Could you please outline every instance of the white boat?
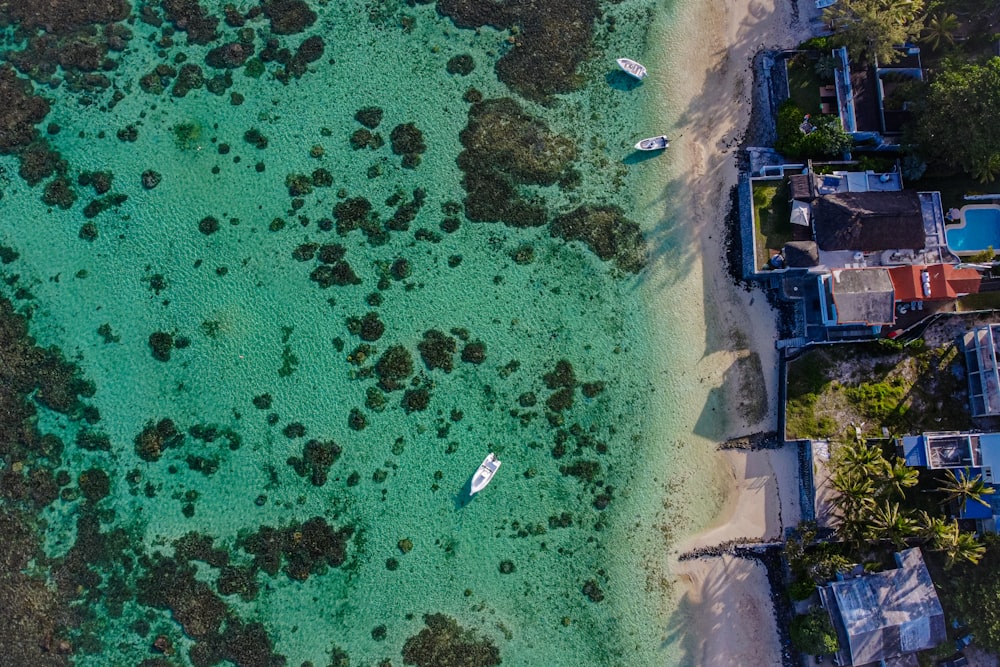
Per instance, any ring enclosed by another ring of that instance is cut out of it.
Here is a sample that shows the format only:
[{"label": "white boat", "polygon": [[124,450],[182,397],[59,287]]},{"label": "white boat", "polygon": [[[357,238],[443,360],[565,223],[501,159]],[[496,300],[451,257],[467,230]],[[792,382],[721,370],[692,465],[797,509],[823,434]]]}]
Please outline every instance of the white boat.
[{"label": "white boat", "polygon": [[477,470],[472,479],[470,491],[470,496],[481,491],[489,484],[502,462],[497,459],[494,453],[491,452],[484,460]]},{"label": "white boat", "polygon": [[643,139],[635,144],[635,149],[642,151],[652,151],[665,149],[669,147],[670,141],[668,137],[663,135]]},{"label": "white boat", "polygon": [[647,76],[647,71],[645,67],[636,61],[626,58],[618,58],[616,62],[621,69],[630,75],[640,80]]}]

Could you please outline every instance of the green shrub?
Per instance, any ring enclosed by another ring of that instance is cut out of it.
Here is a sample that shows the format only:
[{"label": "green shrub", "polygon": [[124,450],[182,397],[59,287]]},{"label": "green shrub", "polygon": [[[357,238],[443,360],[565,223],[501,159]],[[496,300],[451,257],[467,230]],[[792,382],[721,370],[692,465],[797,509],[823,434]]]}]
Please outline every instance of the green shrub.
[{"label": "green shrub", "polygon": [[849,401],[857,408],[860,413],[881,424],[892,418],[898,418],[904,416],[908,407],[903,404],[907,391],[906,383],[899,377],[887,381],[874,383],[863,383],[855,387],[846,388],[845,393]]},{"label": "green shrub", "polygon": [[792,644],[800,651],[809,655],[827,655],[835,653],[839,647],[839,643],[833,627],[825,610],[817,607],[810,610],[807,614],[795,617],[792,621],[790,629],[790,636]]},{"label": "green shrub", "polygon": [[832,50],[830,37],[826,36],[817,36],[809,39],[801,43],[798,48],[800,50],[816,50],[826,52]]},{"label": "green shrub", "polygon": [[793,601],[803,601],[808,599],[816,590],[816,584],[807,578],[795,580],[788,588],[788,594]]},{"label": "green shrub", "polygon": [[839,156],[852,145],[852,137],[841,128],[839,117],[831,115],[814,117],[809,119],[814,128],[809,134],[805,134],[799,129],[805,117],[804,111],[789,98],[779,107],[776,126],[777,134],[775,150],[789,157],[810,157]]}]

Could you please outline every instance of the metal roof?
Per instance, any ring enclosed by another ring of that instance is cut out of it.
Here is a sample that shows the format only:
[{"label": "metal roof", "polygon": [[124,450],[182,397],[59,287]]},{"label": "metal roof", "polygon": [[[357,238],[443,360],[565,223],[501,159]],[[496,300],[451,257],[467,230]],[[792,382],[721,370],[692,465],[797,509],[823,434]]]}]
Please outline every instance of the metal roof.
[{"label": "metal roof", "polygon": [[841,625],[848,639],[847,652],[853,665],[863,665],[934,647],[946,639],[944,614],[919,548],[911,548],[897,554],[898,569],[829,584],[827,588],[836,600],[836,620]]}]

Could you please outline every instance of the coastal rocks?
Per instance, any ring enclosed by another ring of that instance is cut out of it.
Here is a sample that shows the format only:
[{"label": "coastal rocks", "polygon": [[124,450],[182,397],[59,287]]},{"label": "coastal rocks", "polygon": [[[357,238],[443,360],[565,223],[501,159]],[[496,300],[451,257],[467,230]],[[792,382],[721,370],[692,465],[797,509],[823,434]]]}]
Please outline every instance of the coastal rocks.
[{"label": "coastal rocks", "polygon": [[173,335],[169,333],[157,331],[149,336],[148,342],[153,358],[162,362],[170,361],[171,351],[174,347],[175,341]]},{"label": "coastal rocks", "polygon": [[401,401],[401,405],[406,413],[409,414],[415,411],[422,411],[428,408],[431,396],[430,391],[425,387],[421,386],[405,390]]},{"label": "coastal rocks", "polygon": [[254,54],[254,48],[253,44],[245,44],[238,41],[227,43],[212,49],[205,55],[205,63],[211,67],[218,69],[232,69],[240,67]]},{"label": "coastal rocks", "polygon": [[201,233],[208,236],[218,231],[220,227],[220,223],[218,219],[213,216],[206,216],[199,221],[198,228]]},{"label": "coastal rocks", "polygon": [[426,145],[424,141],[422,132],[412,123],[397,125],[390,134],[390,140],[393,153],[403,156],[402,164],[403,168],[414,168],[420,163],[420,155],[426,151]]},{"label": "coastal rocks", "polygon": [[344,261],[337,261],[330,265],[322,264],[314,269],[310,274],[310,279],[318,284],[320,288],[325,289],[334,286],[339,286],[356,285],[361,284],[361,280],[354,272],[350,265]]},{"label": "coastal rocks", "polygon": [[385,391],[393,391],[403,388],[401,383],[413,373],[413,360],[408,350],[400,345],[396,345],[388,348],[378,360],[375,365],[375,371],[379,378],[379,386]]},{"label": "coastal rocks", "polygon": [[303,0],[262,0],[261,6],[265,15],[270,20],[272,33],[279,35],[298,34],[316,22],[317,16]]},{"label": "coastal rocks", "polygon": [[268,139],[256,128],[251,128],[244,133],[244,140],[258,149],[262,150],[267,148],[268,144]]},{"label": "coastal rocks", "polygon": [[104,498],[110,493],[110,479],[106,472],[98,468],[93,468],[81,473],[78,480],[80,489],[85,499],[91,503],[95,503]]},{"label": "coastal rocks", "polygon": [[582,206],[569,213],[557,217],[550,226],[550,235],[570,241],[577,240],[584,242],[600,259],[607,261],[613,260],[620,270],[637,274],[647,262],[647,251],[646,244],[639,226],[625,217],[623,211],[615,206]]},{"label": "coastal rocks", "polygon": [[303,581],[314,575],[321,575],[329,568],[339,567],[346,559],[347,545],[355,530],[350,526],[335,530],[321,517],[314,517],[302,523],[293,522],[285,528],[262,526],[256,533],[240,538],[237,542],[246,552],[254,557],[253,566],[275,577],[284,562],[285,573],[292,579]]},{"label": "coastal rocks", "polygon": [[466,76],[472,72],[475,67],[475,63],[471,55],[467,54],[460,54],[449,59],[446,65],[446,71],[450,74],[457,74],[462,76]]},{"label": "coastal rocks", "polygon": [[343,235],[367,223],[372,215],[372,205],[368,200],[362,197],[353,197],[337,203],[333,210],[333,214],[336,221],[336,228],[339,235]]},{"label": "coastal rocks", "polygon": [[575,173],[571,165],[577,154],[575,146],[568,138],[552,134],[544,121],[528,114],[512,98],[498,98],[474,104],[470,110],[468,124],[459,135],[464,148],[456,161],[464,174],[462,185],[466,191],[465,214],[470,220],[484,222],[501,222],[516,227],[540,226],[547,222],[546,206],[537,198],[524,198],[518,191],[520,186],[531,185],[546,186],[573,179]]},{"label": "coastal rocks", "polygon": [[46,205],[58,207],[65,210],[70,208],[76,200],[77,196],[68,179],[63,176],[59,176],[46,184],[42,198],[42,200]]},{"label": "coastal rocks", "polygon": [[144,189],[149,190],[156,188],[162,180],[162,175],[156,171],[151,169],[143,172],[141,176],[141,184]]},{"label": "coastal rocks", "polygon": [[452,665],[466,667],[492,667],[501,664],[501,655],[491,638],[479,636],[477,632],[461,627],[454,618],[442,614],[426,614],[424,618],[425,628],[405,641],[402,651],[404,664],[420,667],[439,667],[443,665]]},{"label": "coastal rocks", "polygon": [[167,418],[154,422],[150,421],[136,437],[134,441],[136,454],[145,461],[150,462],[158,461],[166,449],[181,446],[184,441],[184,434],[179,431],[171,419]]},{"label": "coastal rocks", "polygon": [[486,344],[481,341],[470,341],[464,345],[461,355],[462,362],[476,364],[482,364],[486,359]]},{"label": "coastal rocks", "polygon": [[34,0],[30,2],[17,2],[5,3],[0,10],[0,18],[5,25],[20,23],[20,28],[31,32],[42,30],[56,34],[65,35],[93,24],[107,24],[125,20],[128,16],[131,8],[127,0]]},{"label": "coastal rocks", "polygon": [[19,164],[19,174],[29,186],[34,186],[55,173],[63,176],[67,170],[67,164],[58,151],[53,150],[46,139],[41,139],[31,143],[18,154]]},{"label": "coastal rocks", "polygon": [[372,106],[359,109],[354,116],[355,120],[370,130],[376,129],[380,124],[383,117],[383,110],[378,107]]},{"label": "coastal rocks", "polygon": [[332,441],[322,441],[313,439],[304,444],[302,457],[289,457],[286,462],[301,477],[309,477],[311,484],[318,487],[322,486],[326,483],[330,467],[334,464],[341,454],[341,447]]},{"label": "coastal rocks", "polygon": [[186,33],[188,44],[206,45],[218,38],[217,28],[219,23],[218,17],[212,16],[199,4],[198,0],[163,0],[161,5],[167,19],[175,29]]},{"label": "coastal rocks", "polygon": [[84,187],[91,186],[96,194],[101,195],[105,194],[110,191],[113,180],[113,174],[109,171],[101,171],[89,172],[85,171],[80,173],[77,179],[77,184]]},{"label": "coastal rocks", "polygon": [[349,332],[353,335],[359,336],[363,340],[369,342],[374,342],[381,338],[385,330],[385,325],[381,321],[376,312],[370,312],[361,318],[355,317],[349,317],[346,324]]},{"label": "coastal rocks", "polygon": [[171,92],[174,97],[184,97],[192,90],[203,88],[205,84],[205,79],[201,67],[192,63],[187,63],[181,66]]},{"label": "coastal rocks", "polygon": [[13,68],[4,64],[0,69],[0,99],[4,99],[4,111],[0,124],[0,153],[9,154],[30,144],[39,133],[35,126],[43,120],[49,111],[49,104],[43,97],[34,95],[32,84],[28,81],[17,76]]},{"label": "coastal rocks", "polygon": [[220,595],[237,595],[244,601],[248,602],[256,599],[259,592],[259,585],[257,581],[255,572],[251,567],[233,566],[224,566],[221,570],[216,585],[217,590]]},{"label": "coastal rocks", "polygon": [[438,368],[449,374],[453,368],[453,356],[456,350],[456,343],[455,339],[437,330],[429,330],[423,333],[423,339],[418,343],[417,348],[428,371]]},{"label": "coastal rocks", "polygon": [[605,594],[596,580],[590,579],[584,583],[582,590],[583,594],[592,602],[597,603],[601,602],[604,598]]},{"label": "coastal rocks", "polygon": [[500,30],[517,29],[510,39],[515,47],[506,51],[495,66],[498,78],[523,97],[538,102],[547,102],[552,95],[573,91],[583,84],[582,78],[577,72],[577,67],[590,56],[594,26],[600,16],[598,0],[553,0],[543,3],[517,2],[479,2],[475,0],[438,0],[437,8],[440,13],[451,18],[456,26],[463,28],[477,28],[489,25]]},{"label": "coastal rocks", "polygon": [[380,134],[371,132],[367,129],[363,128],[359,128],[350,136],[350,143],[353,150],[360,150],[364,148],[369,148],[375,151],[384,145],[384,140]]},{"label": "coastal rocks", "polygon": [[256,667],[285,664],[286,658],[273,652],[273,644],[261,623],[245,623],[227,609],[225,602],[212,590],[208,583],[196,578],[197,568],[185,559],[173,559],[157,554],[152,558],[144,556],[139,561],[146,573],[137,581],[137,599],[139,603],[151,607],[169,610],[172,616],[182,627],[186,635],[195,641],[189,652],[190,662],[195,665],[213,665],[225,660],[234,664]]}]

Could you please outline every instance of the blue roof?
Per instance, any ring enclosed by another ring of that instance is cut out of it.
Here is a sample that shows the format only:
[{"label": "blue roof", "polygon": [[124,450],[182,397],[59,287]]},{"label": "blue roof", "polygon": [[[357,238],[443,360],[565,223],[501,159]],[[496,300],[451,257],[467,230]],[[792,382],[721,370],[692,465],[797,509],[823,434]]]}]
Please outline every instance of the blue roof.
[{"label": "blue roof", "polygon": [[907,466],[914,467],[927,467],[927,459],[923,436],[906,436],[902,438],[903,455]]}]

